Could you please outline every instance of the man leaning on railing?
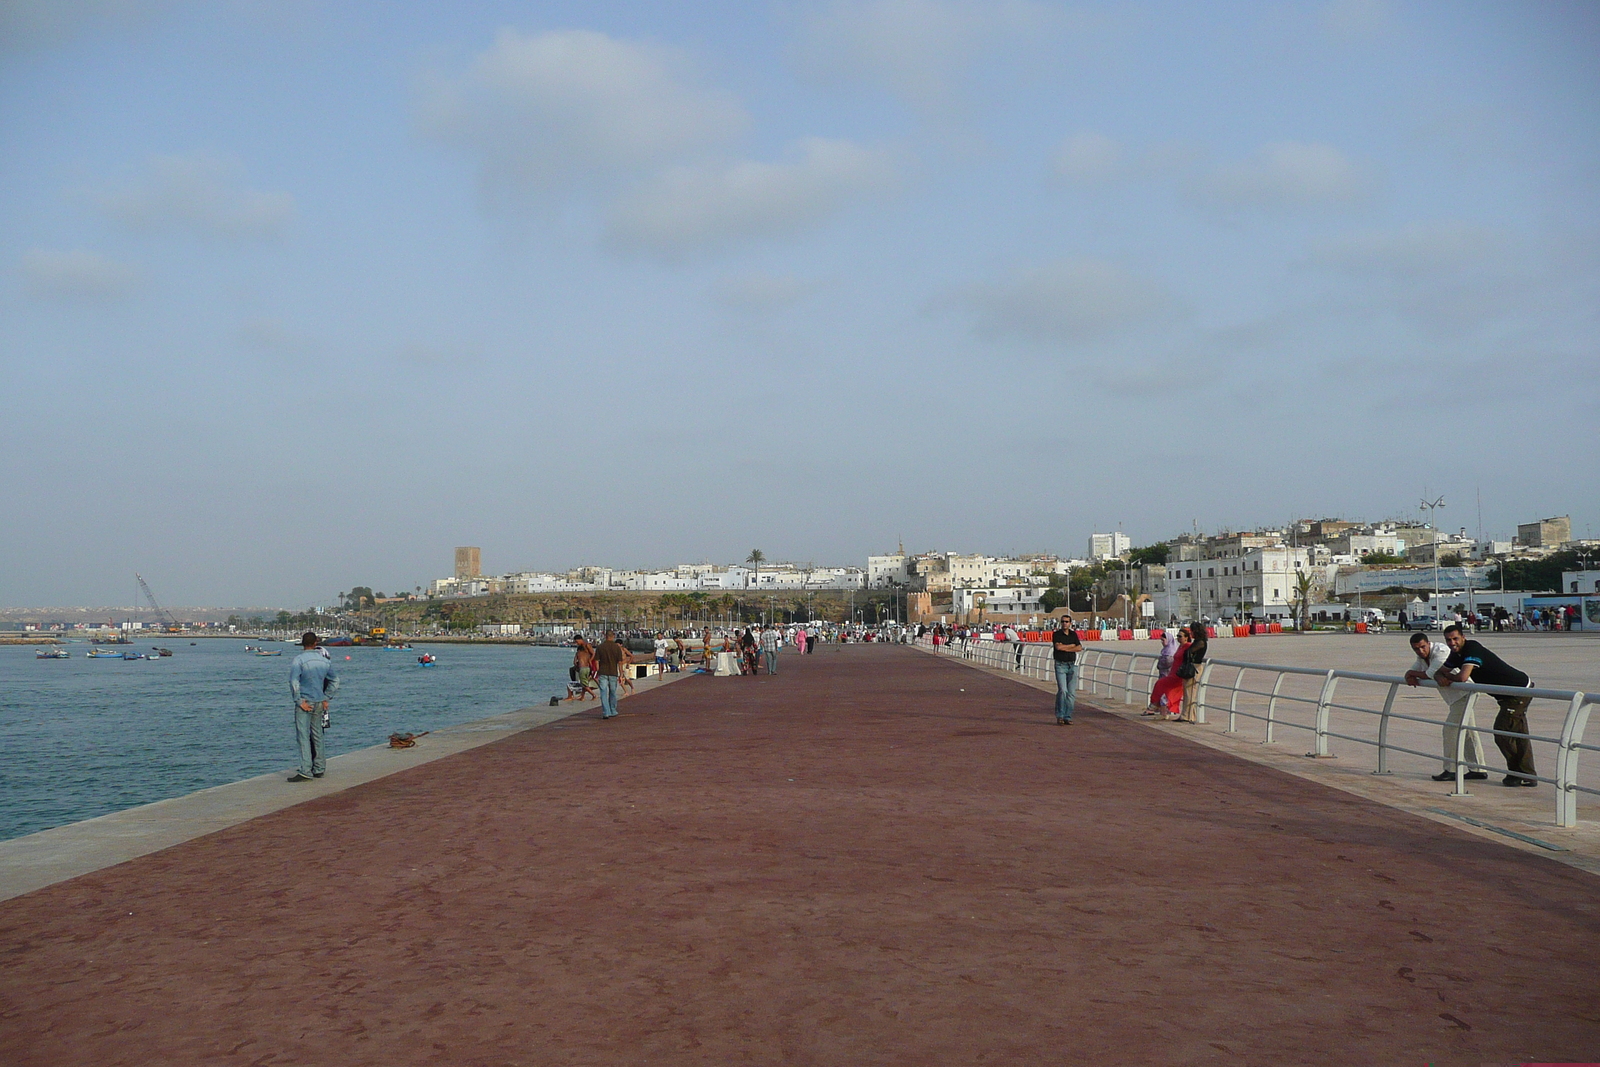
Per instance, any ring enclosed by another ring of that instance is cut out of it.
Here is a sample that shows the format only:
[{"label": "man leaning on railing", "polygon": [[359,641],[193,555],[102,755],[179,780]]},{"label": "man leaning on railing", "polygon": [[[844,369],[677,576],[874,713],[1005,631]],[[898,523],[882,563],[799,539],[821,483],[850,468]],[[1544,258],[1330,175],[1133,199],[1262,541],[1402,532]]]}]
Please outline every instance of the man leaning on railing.
[{"label": "man leaning on railing", "polygon": [[[1452,653],[1433,677],[1441,687],[1446,688],[1457,682],[1531,689],[1534,684],[1526,674],[1510,666],[1475,640],[1467,639],[1460,625],[1450,624],[1443,633]],[[1531,740],[1526,736],[1503,736],[1501,732],[1526,735],[1530,732],[1526,714],[1532,696],[1494,695],[1499,710],[1493,726],[1496,744],[1506,759],[1508,773],[1502,784],[1506,786],[1537,787]]]},{"label": "man leaning on railing", "polygon": [[[1457,767],[1458,735],[1463,726],[1471,696],[1467,692],[1454,692],[1442,685],[1437,691],[1447,705],[1448,710],[1443,730],[1443,751],[1444,771],[1432,777],[1436,782],[1455,780]],[[1442,642],[1432,642],[1426,633],[1419,631],[1412,634],[1409,644],[1417,657],[1414,667],[1404,673],[1406,682],[1414,687],[1423,681],[1432,678],[1443,669],[1451,653],[1449,646]],[[1466,751],[1468,766],[1484,767],[1487,763],[1480,736],[1471,724],[1467,724]],[[1463,777],[1470,779],[1488,779],[1488,774],[1482,770],[1468,770]]]}]

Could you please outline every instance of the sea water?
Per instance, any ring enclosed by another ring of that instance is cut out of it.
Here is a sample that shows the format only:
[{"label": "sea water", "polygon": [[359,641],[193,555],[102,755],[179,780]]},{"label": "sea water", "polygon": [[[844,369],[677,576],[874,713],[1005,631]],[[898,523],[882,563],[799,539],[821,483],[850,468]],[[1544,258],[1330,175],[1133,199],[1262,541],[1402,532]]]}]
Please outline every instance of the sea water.
[{"label": "sea water", "polygon": [[[280,657],[259,657],[244,650],[244,640],[152,637],[114,650],[151,651],[153,644],[172,649],[174,656],[152,660],[88,659],[86,643],[69,643],[70,660],[37,660],[31,646],[0,646],[0,837],[10,838],[274,771],[290,772],[297,761],[288,677],[297,646],[271,642],[262,647],[284,650]],[[332,702],[332,729],[325,735],[329,756],[384,743],[392,732],[419,733],[528,706],[547,705],[551,695],[564,695],[571,650],[519,645],[429,645],[408,651],[361,647],[328,649],[342,683]],[[425,667],[416,662],[424,647],[438,657],[437,665]]]}]

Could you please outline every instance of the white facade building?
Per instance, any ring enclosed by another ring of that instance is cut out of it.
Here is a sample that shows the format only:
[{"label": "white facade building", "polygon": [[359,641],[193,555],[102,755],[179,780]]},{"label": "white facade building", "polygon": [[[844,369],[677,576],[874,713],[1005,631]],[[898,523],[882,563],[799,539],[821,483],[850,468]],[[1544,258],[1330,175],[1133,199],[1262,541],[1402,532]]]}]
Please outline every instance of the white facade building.
[{"label": "white facade building", "polygon": [[1046,584],[1027,584],[1023,585],[1001,585],[957,587],[952,590],[952,609],[958,615],[975,615],[981,610],[985,616],[1002,615],[1024,615],[1044,614],[1039,600],[1050,587]]},{"label": "white facade building", "polygon": [[1109,533],[1095,533],[1090,536],[1088,544],[1088,554],[1091,560],[1099,560],[1119,557],[1124,553],[1132,550],[1131,539],[1120,531]]},{"label": "white facade building", "polygon": [[869,556],[867,560],[867,584],[872,588],[883,588],[909,584],[909,558],[903,553],[889,555]]}]

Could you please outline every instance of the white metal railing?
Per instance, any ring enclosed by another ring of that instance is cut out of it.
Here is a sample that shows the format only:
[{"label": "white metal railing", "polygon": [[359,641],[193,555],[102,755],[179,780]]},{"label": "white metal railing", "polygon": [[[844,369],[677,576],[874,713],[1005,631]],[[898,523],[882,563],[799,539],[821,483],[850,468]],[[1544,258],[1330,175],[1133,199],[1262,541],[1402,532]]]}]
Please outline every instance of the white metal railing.
[{"label": "white metal railing", "polygon": [[[1330,758],[1330,738],[1376,748],[1376,774],[1388,774],[1392,752],[1437,760],[1439,752],[1424,752],[1395,743],[1389,733],[1396,720],[1443,728],[1445,720],[1405,713],[1394,707],[1402,686],[1410,688],[1404,677],[1352,671],[1207,659],[1199,675],[1194,712],[1197,722],[1206,724],[1208,710],[1227,711],[1227,733],[1238,733],[1241,718],[1263,723],[1266,743],[1276,743],[1280,729],[1300,730],[1311,735],[1310,758]],[[1530,743],[1555,746],[1554,776],[1532,775],[1506,770],[1508,776],[1548,783],[1556,789],[1556,825],[1567,828],[1577,824],[1577,793],[1600,795],[1600,789],[1578,784],[1579,755],[1584,751],[1600,752],[1600,745],[1583,743],[1591,711],[1600,701],[1600,693],[1459,683],[1450,689],[1469,694],[1463,724],[1456,734],[1454,795],[1466,796],[1465,772],[1490,768],[1465,760],[1469,730],[1496,737],[1526,738]],[[1146,701],[1158,674],[1156,653],[1088,648],[1078,656],[1078,691],[1116,699],[1128,705]],[[1045,681],[1054,680],[1052,646],[1042,642],[955,641],[935,647],[927,636],[917,640],[917,646],[974,663]],[[1512,696],[1565,705],[1559,735],[1475,727],[1474,713],[1480,697]],[[1375,718],[1376,738],[1333,730],[1336,711]],[[1358,696],[1339,699],[1341,682],[1364,687]],[[1435,682],[1425,679],[1419,687],[1439,689]],[[1310,713],[1298,719],[1291,713],[1298,708]]]}]

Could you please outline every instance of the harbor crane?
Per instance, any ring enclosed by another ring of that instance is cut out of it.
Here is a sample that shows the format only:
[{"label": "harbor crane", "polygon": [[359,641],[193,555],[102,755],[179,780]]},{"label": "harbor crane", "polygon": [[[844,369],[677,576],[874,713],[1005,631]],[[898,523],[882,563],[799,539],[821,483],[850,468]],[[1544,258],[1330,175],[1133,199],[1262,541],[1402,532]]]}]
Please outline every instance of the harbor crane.
[{"label": "harbor crane", "polygon": [[176,633],[181,632],[182,627],[171,613],[160,607],[149,586],[142,576],[136,573],[136,579],[143,595],[159,621],[168,632]]}]

